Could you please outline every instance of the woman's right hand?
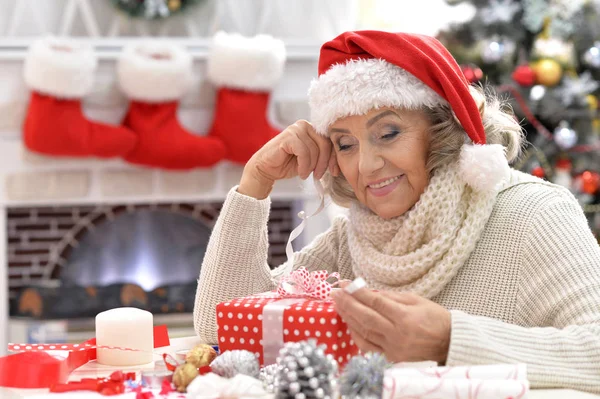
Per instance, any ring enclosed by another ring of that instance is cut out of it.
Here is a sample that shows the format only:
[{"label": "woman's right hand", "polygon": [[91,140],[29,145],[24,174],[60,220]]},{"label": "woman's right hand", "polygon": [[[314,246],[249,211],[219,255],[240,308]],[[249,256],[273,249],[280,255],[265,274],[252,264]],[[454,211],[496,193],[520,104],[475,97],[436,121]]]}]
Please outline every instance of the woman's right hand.
[{"label": "woman's right hand", "polygon": [[245,166],[238,192],[259,199],[265,199],[270,193],[275,181],[298,176],[303,179],[307,179],[312,172],[318,180],[324,175],[328,168],[333,175],[338,175],[338,168],[337,163],[330,139],[318,135],[310,123],[303,119],[289,126],[282,132],[276,136],[255,153]]}]

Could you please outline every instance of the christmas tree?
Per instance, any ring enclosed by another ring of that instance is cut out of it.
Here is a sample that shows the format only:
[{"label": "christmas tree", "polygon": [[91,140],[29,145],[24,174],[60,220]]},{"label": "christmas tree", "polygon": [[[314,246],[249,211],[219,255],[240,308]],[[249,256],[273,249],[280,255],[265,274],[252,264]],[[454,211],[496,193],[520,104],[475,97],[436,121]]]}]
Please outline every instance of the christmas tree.
[{"label": "christmas tree", "polygon": [[448,47],[462,67],[466,77],[473,83],[480,82],[486,87],[492,87],[501,97],[508,98],[516,115],[523,123],[528,143],[521,158],[513,167],[567,187],[581,203],[596,237],[600,237],[600,121],[598,111],[598,97],[600,89],[600,0],[446,0],[448,4],[471,3],[476,9],[473,19],[467,23],[451,26],[439,34],[439,38]]}]

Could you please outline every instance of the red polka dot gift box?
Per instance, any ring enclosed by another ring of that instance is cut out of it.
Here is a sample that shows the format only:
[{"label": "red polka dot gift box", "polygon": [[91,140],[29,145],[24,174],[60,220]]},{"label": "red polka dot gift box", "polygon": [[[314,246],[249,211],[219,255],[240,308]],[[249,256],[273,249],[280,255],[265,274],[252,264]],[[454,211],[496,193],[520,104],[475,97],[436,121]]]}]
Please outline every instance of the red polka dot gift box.
[{"label": "red polka dot gift box", "polygon": [[219,346],[220,352],[243,349],[255,353],[262,366],[274,363],[279,351],[284,343],[314,339],[320,344],[325,346],[326,353],[331,354],[341,367],[353,356],[357,354],[358,350],[347,327],[335,310],[333,301],[329,297],[332,287],[324,280],[334,277],[323,271],[309,273],[305,269],[301,268],[283,281],[277,291],[236,299],[218,304],[216,309],[217,317]]},{"label": "red polka dot gift box", "polygon": [[[261,365],[274,363],[274,357],[268,362],[269,356],[265,359],[264,348],[271,349],[276,358],[280,346],[285,342],[295,342],[313,338],[319,343],[326,346],[326,353],[332,354],[341,367],[352,357],[359,352],[355,345],[345,324],[335,311],[333,302],[329,300],[301,299],[292,304],[293,299],[283,299],[274,293],[269,295],[241,298],[217,304],[217,315],[219,346],[221,352],[237,349],[244,349],[256,354],[259,358]],[[269,328],[268,325],[280,323],[281,328],[273,327]],[[267,324],[267,330],[262,327]]]}]

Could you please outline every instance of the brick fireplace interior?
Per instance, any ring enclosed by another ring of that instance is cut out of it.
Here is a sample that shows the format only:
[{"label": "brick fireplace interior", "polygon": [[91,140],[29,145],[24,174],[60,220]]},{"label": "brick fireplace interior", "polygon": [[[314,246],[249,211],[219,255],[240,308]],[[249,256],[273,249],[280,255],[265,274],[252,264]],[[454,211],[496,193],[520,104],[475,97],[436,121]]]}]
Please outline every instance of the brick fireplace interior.
[{"label": "brick fireplace interior", "polygon": [[[14,323],[39,323],[43,321],[77,320],[87,325],[97,312],[118,306],[134,306],[150,310],[156,315],[165,315],[168,325],[170,317],[180,325],[192,326],[192,313],[196,282],[210,232],[221,208],[221,202],[182,203],[151,204],[12,207],[7,209],[7,241],[10,308],[10,316]],[[270,215],[269,228],[269,263],[272,267],[284,263],[286,241],[293,227],[293,201],[274,201]],[[149,256],[157,259],[146,259],[140,267],[140,258]],[[169,247],[176,247],[169,254]]]}]

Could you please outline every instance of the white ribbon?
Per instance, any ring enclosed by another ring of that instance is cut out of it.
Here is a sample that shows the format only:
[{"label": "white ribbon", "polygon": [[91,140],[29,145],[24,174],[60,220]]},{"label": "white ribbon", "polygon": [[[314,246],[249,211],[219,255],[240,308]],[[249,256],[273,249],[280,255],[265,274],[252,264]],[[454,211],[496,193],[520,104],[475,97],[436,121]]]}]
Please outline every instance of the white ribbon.
[{"label": "white ribbon", "polygon": [[283,318],[285,310],[292,305],[306,301],[308,298],[290,298],[276,301],[269,303],[263,307],[262,315],[263,315],[262,325],[263,343],[263,361],[264,365],[269,365],[275,363],[280,350],[284,345],[284,320]]},{"label": "white ribbon", "polygon": [[313,182],[316,190],[319,196],[320,202],[319,206],[311,215],[307,216],[305,211],[300,211],[297,216],[303,221],[295,228],[291,232],[287,242],[286,249],[287,263],[280,276],[288,275],[293,270],[294,262],[294,252],[292,242],[302,233],[305,228],[307,221],[321,212],[325,206],[325,194],[323,186],[319,179],[316,178],[313,173]]}]

